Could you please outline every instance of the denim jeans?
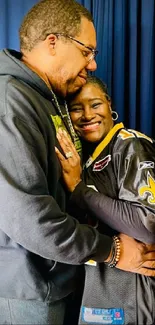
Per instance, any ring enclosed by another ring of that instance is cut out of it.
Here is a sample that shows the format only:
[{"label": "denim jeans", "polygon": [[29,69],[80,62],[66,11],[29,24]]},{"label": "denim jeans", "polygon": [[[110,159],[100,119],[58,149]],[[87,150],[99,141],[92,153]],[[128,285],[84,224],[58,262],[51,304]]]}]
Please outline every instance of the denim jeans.
[{"label": "denim jeans", "polygon": [[63,300],[53,303],[49,304],[42,302],[30,300],[21,300],[1,298],[0,299],[0,324],[15,325],[39,325],[37,324],[44,325],[63,325],[65,309],[65,303]]}]

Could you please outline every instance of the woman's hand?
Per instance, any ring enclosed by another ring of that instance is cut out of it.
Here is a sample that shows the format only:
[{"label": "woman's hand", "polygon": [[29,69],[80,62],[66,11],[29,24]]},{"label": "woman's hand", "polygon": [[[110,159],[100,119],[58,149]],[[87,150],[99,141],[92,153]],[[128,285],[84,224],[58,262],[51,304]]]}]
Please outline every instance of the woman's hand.
[{"label": "woman's hand", "polygon": [[59,129],[57,133],[57,138],[64,153],[64,155],[62,155],[60,151],[55,146],[55,150],[61,164],[62,168],[63,177],[67,187],[70,192],[73,192],[78,183],[81,181],[81,177],[82,169],[79,155],[76,150],[75,147],[72,142],[69,138],[66,131]]}]

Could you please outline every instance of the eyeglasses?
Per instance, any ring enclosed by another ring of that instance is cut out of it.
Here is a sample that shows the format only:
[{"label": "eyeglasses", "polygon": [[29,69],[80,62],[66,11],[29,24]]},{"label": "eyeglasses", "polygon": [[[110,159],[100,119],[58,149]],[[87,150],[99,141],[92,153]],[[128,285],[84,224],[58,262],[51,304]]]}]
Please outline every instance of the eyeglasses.
[{"label": "eyeglasses", "polygon": [[95,59],[96,55],[98,54],[98,50],[96,50],[88,46],[87,46],[83,43],[76,39],[71,36],[61,33],[54,33],[54,35],[59,36],[63,36],[72,40],[77,43],[81,45],[88,50],[89,50],[89,54],[88,51],[86,52],[83,51],[84,58],[85,56],[87,59],[87,61],[88,63]]}]

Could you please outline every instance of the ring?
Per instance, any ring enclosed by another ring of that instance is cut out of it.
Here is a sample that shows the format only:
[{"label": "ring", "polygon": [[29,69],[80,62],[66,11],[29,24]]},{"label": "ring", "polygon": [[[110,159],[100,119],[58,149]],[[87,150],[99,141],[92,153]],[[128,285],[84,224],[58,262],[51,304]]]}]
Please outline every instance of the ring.
[{"label": "ring", "polygon": [[72,157],[73,155],[71,151],[70,151],[65,154],[65,155],[67,159]]}]

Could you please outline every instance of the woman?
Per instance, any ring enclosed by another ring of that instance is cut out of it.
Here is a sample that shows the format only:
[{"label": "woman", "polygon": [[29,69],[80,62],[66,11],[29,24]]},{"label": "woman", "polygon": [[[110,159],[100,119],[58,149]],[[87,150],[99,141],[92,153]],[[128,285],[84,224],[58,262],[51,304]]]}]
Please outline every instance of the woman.
[{"label": "woman", "polygon": [[[88,77],[87,82],[79,92],[73,97],[69,103],[71,119],[74,127],[82,141],[84,157],[84,164],[83,175],[81,176],[80,162],[79,157],[73,145],[64,132],[60,130],[58,138],[66,157],[56,149],[57,154],[63,168],[64,179],[71,194],[70,203],[79,214],[89,215],[100,231],[112,236],[121,232],[125,233],[143,242],[150,243],[155,242],[155,148],[154,141],[145,135],[133,130],[125,129],[123,123],[114,125],[114,120],[118,115],[111,110],[111,101],[108,95],[106,86],[96,77]],[[108,266],[116,266],[111,263],[107,265],[104,263],[93,265],[86,265],[86,276],[79,324],[115,324],[138,325],[142,324],[149,325],[153,324],[155,320],[155,280],[149,277],[122,271]]]}]

